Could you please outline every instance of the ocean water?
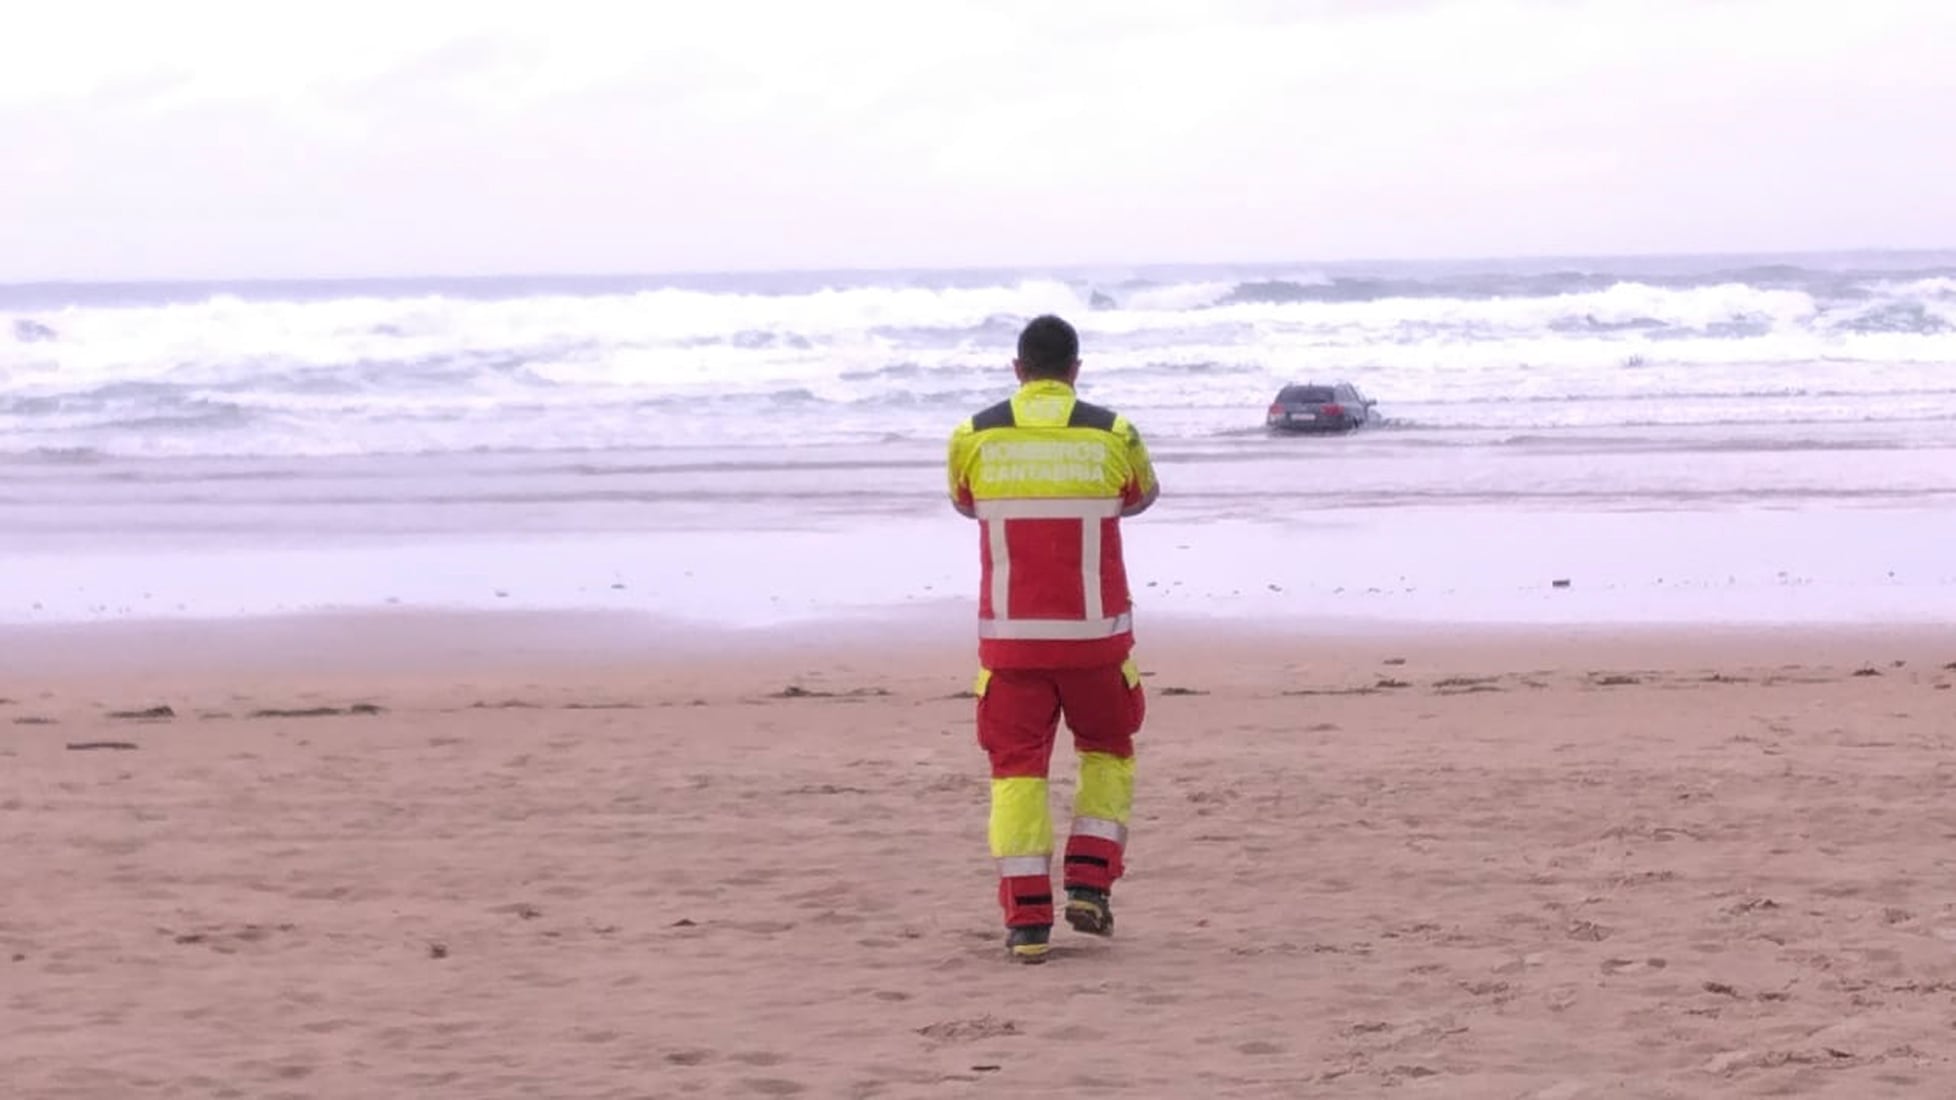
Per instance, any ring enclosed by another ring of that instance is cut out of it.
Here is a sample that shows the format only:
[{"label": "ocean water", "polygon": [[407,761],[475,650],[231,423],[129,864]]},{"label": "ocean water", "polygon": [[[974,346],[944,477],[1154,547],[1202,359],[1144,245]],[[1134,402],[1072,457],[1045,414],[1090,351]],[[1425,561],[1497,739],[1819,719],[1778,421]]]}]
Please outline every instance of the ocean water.
[{"label": "ocean water", "polygon": [[1087,383],[1166,439],[1215,440],[1254,426],[1274,390],[1288,379],[1352,378],[1378,398],[1394,432],[1443,437],[1720,426],[1746,429],[1894,422],[1898,435],[1919,439],[1956,417],[1956,254],[1762,260],[1741,258],[1355,267],[1171,268],[1114,271],[753,275],[661,280],[504,280],[197,285],[0,287],[0,455],[21,456],[301,456],[936,441],[948,420],[995,396],[1018,329],[1034,313],[1059,311],[1082,329]]},{"label": "ocean water", "polygon": [[[1009,392],[1013,340],[1027,317],[1058,311],[1082,331],[1084,395],[1128,413],[1154,448],[1168,494],[1131,539],[1155,603],[1195,613],[1570,619],[1938,618],[1956,607],[1956,252],[1076,270],[0,287],[0,621],[411,605],[608,606],[761,624],[789,615],[961,598],[975,580],[975,553],[942,502],[942,442],[956,420]],[[1265,406],[1285,382],[1351,380],[1378,401],[1379,427],[1346,438],[1276,438],[1261,428]]]}]

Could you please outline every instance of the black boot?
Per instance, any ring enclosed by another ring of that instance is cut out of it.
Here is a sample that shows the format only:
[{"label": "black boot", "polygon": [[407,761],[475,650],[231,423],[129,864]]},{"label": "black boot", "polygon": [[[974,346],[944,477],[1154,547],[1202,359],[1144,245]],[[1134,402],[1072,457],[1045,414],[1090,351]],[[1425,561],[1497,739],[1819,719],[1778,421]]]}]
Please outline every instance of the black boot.
[{"label": "black boot", "polygon": [[1043,963],[1048,955],[1051,925],[1028,925],[1009,928],[1006,944],[1008,954],[1014,961],[1030,964]]},{"label": "black boot", "polygon": [[1112,936],[1114,918],[1111,909],[1111,900],[1108,892],[1090,887],[1068,887],[1065,914],[1066,920],[1076,931],[1097,936]]}]

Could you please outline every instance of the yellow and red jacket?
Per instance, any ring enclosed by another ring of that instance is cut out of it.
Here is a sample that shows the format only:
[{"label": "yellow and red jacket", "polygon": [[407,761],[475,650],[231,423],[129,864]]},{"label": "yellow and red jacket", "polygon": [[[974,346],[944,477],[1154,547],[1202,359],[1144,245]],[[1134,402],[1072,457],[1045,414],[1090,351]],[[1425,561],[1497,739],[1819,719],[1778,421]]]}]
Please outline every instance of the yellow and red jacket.
[{"label": "yellow and red jacket", "polygon": [[979,520],[981,577],[978,612],[980,659],[985,668],[1069,668],[1121,663],[1132,650],[1132,607],[1121,544],[1120,517],[1150,500],[1158,487],[1149,454],[1136,428],[1114,411],[1079,400],[1070,385],[1056,379],[1026,382],[1012,397],[972,416],[953,430],[948,447],[949,493],[959,510]]}]

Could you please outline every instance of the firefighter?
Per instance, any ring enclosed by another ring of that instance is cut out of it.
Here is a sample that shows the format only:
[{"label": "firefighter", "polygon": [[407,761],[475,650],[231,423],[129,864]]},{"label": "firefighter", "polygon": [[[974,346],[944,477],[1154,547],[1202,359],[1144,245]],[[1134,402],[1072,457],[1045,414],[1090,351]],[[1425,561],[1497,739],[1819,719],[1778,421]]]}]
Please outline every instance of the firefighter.
[{"label": "firefighter", "polygon": [[1145,716],[1145,697],[1134,659],[1130,593],[1122,550],[1120,520],[1150,508],[1159,490],[1149,454],[1137,430],[1123,415],[1078,399],[1074,387],[1080,365],[1078,335],[1067,321],[1047,314],[1028,322],[1019,336],[1014,367],[1020,386],[1013,396],[970,417],[952,432],[948,450],[949,491],[956,510],[978,521],[981,580],[978,603],[977,738],[991,765],[989,846],[996,862],[1008,957],[1023,962],[1044,962],[1055,915],[1051,862],[1054,844],[1048,801],[1049,763],[1062,716],[1072,735],[1080,769],[1062,867],[1066,920],[1077,931],[1106,937],[1112,933],[1111,887],[1121,877],[1132,801],[1135,737]]}]

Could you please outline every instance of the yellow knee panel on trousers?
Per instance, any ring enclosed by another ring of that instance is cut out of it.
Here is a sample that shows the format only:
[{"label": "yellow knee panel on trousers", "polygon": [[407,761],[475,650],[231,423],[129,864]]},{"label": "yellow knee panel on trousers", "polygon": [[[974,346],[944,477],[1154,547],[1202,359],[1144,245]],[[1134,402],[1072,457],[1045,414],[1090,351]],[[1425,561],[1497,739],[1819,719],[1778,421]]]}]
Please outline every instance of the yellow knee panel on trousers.
[{"label": "yellow knee panel on trousers", "polygon": [[1129,820],[1132,803],[1134,760],[1097,752],[1084,752],[1079,756],[1079,780],[1074,801],[1075,816],[1097,818],[1125,825]]},{"label": "yellow knee panel on trousers", "polygon": [[1053,847],[1052,823],[1048,803],[1048,781],[1040,778],[1013,777],[992,779],[989,830],[990,847],[994,858],[1051,854]]}]

